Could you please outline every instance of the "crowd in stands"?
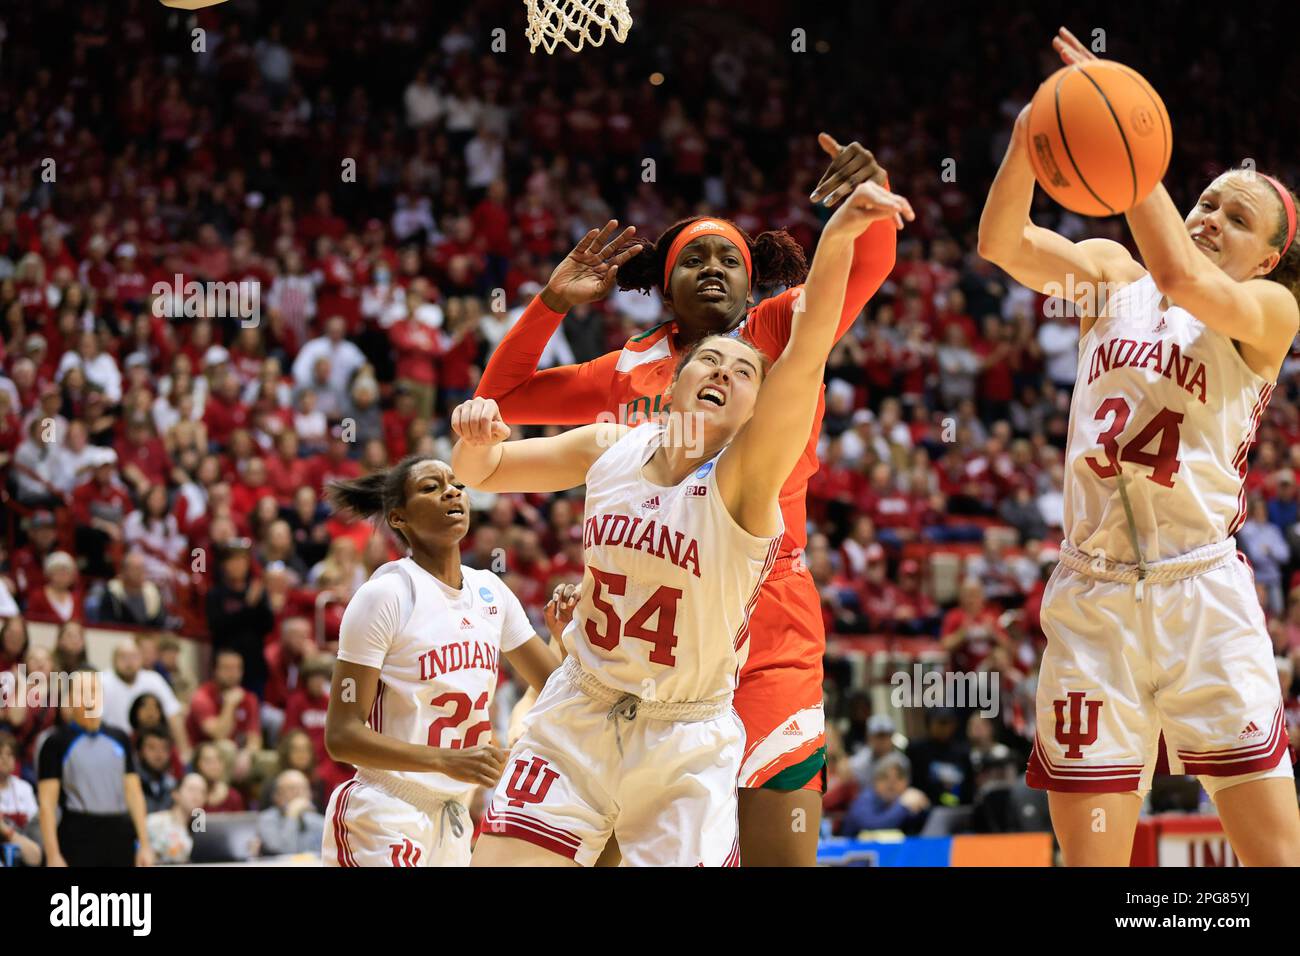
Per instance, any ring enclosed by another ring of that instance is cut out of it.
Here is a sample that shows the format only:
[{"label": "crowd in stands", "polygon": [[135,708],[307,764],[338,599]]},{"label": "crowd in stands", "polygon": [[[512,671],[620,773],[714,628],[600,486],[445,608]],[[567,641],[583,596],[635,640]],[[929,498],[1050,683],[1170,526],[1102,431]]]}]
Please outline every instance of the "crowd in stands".
[{"label": "crowd in stands", "polygon": [[[319,14],[295,23],[241,0],[191,18],[144,1],[52,2],[0,13],[0,477],[0,670],[67,671],[86,665],[84,627],[133,631],[105,672],[110,721],[133,734],[161,859],[183,857],[183,818],[191,809],[267,811],[263,847],[286,847],[349,772],[324,753],[323,722],[342,608],[375,568],[398,555],[393,540],[324,506],[323,487],[420,453],[449,458],[448,410],[472,393],[486,360],[557,262],[589,228],[615,216],[648,235],[699,209],[727,214],[750,233],[785,227],[810,251],[826,215],[806,200],[826,161],[814,140],[819,128],[866,143],[919,214],[900,238],[896,269],[829,360],[820,470],[809,488],[807,564],[823,595],[833,759],[828,807],[836,830],[919,828],[930,807],[970,804],[986,783],[1016,776],[1033,732],[1033,678],[1044,639],[1037,614],[1062,534],[1064,446],[1079,334],[1068,307],[1022,288],[976,254],[972,233],[990,174],[1046,60],[1038,57],[977,85],[969,69],[938,76],[927,64],[953,41],[912,28],[917,10],[877,11],[899,48],[881,51],[872,79],[805,96],[836,61],[853,80],[865,69],[834,41],[803,56],[787,55],[781,25],[727,6],[664,5],[683,24],[670,50],[634,33],[615,58],[527,56],[516,3],[500,7],[513,54],[488,53],[496,7],[479,5],[456,20],[435,4],[321,4]],[[1249,459],[1249,518],[1240,533],[1274,637],[1293,740],[1300,738],[1295,672],[1300,664],[1300,361],[1288,362]],[[543,630],[541,609],[554,584],[582,577],[579,496],[477,495],[464,562],[499,572]],[[1001,715],[928,714],[905,749],[892,715],[876,712],[849,656],[882,650],[1000,676]],[[588,361],[665,318],[659,298],[622,292],[569,313],[542,365]],[[1182,202],[1221,157],[1213,144],[1260,127],[1189,120],[1177,140],[1170,186]],[[36,741],[58,721],[53,708],[6,709],[0,756],[12,751],[14,779],[33,776]],[[1249,82],[1211,50],[1193,67],[1202,111]],[[1034,217],[1068,234],[1125,238],[1118,221],[1084,221],[1044,203]],[[182,291],[189,281],[255,292],[253,309],[212,310]],[[1056,27],[1025,11],[1003,25],[1029,49],[1043,47]],[[1297,168],[1275,162],[1288,142],[1263,141],[1258,161],[1294,182]],[[201,674],[178,666],[186,640],[210,645]],[[52,652],[28,639],[29,621],[58,628]],[[993,42],[992,15],[973,27],[977,50]],[[205,29],[204,50],[192,50],[192,25]],[[947,156],[957,156],[957,177],[939,175]]]}]

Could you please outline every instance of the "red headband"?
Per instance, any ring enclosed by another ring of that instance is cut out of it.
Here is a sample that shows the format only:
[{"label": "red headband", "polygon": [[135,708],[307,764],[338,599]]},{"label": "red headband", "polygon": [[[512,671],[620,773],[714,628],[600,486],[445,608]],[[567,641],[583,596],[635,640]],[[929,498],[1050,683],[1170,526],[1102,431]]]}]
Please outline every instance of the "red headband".
[{"label": "red headband", "polygon": [[740,250],[745,264],[747,276],[752,283],[752,262],[749,249],[739,230],[734,226],[722,220],[705,218],[688,225],[681,230],[671,244],[665,262],[663,288],[667,290],[671,273],[682,250],[688,243],[701,236],[710,235],[720,236],[729,240]]},{"label": "red headband", "polygon": [[1295,238],[1297,227],[1297,219],[1295,206],[1290,191],[1273,177],[1265,174],[1259,174],[1271,184],[1277,192],[1282,202],[1287,219],[1287,236],[1280,255],[1285,256]]}]

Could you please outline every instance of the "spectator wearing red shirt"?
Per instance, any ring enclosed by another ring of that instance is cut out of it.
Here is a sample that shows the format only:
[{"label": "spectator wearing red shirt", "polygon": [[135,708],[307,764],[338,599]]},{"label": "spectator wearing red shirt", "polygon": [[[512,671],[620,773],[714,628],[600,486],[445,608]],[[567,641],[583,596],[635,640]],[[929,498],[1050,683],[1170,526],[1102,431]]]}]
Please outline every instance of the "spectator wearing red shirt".
[{"label": "spectator wearing red shirt", "polygon": [[335,426],[331,431],[330,441],[324,454],[315,457],[312,461],[313,480],[314,488],[318,496],[322,493],[325,486],[331,481],[358,477],[363,473],[359,462],[349,457],[352,445],[344,439],[341,427]]},{"label": "spectator wearing red shirt", "polygon": [[89,577],[111,578],[115,572],[110,553],[123,541],[123,525],[126,515],[132,508],[129,494],[116,478],[118,455],[112,448],[103,448],[99,454],[99,463],[95,466],[92,476],[74,489],[72,509],[76,527],[77,553],[86,559],[85,572]]},{"label": "spectator wearing red shirt", "polygon": [[410,388],[403,384],[394,388],[394,406],[382,413],[384,442],[390,451],[390,457],[394,460],[399,460],[407,455],[410,447],[409,437],[411,425],[417,418],[416,398]]},{"label": "spectator wearing red shirt", "polygon": [[277,498],[277,491],[269,481],[267,465],[264,458],[254,455],[247,460],[242,473],[231,488],[231,505],[237,514],[252,515],[259,501],[265,497]]},{"label": "spectator wearing red shirt", "polygon": [[433,414],[436,391],[437,361],[443,350],[442,337],[438,334],[443,321],[442,309],[431,303],[422,303],[412,308],[411,315],[389,328],[389,338],[396,357],[396,383],[410,391],[415,398],[417,414],[426,419]]},{"label": "spectator wearing red shirt", "polygon": [[335,761],[330,757],[325,745],[325,730],[333,662],[333,658],[318,656],[307,659],[302,668],[302,685],[289,694],[285,713],[284,734],[301,728],[311,740],[316,758],[316,774],[324,785],[326,798],[336,786],[353,776],[353,768]]},{"label": "spectator wearing red shirt", "polygon": [[43,586],[45,582],[44,563],[48,556],[57,551],[57,524],[54,514],[47,510],[38,510],[28,519],[27,526],[28,543],[14,550],[10,560],[10,570],[18,592],[24,594],[31,593]]},{"label": "spectator wearing red shirt", "polygon": [[311,620],[304,616],[289,616],[282,621],[279,630],[279,639],[266,645],[264,653],[267,665],[268,677],[264,693],[264,701],[270,707],[283,711],[286,707],[291,693],[299,688],[302,678],[301,669],[304,662],[319,651],[314,634]]},{"label": "spectator wearing red shirt", "polygon": [[296,432],[284,431],[276,438],[276,454],[265,460],[266,481],[281,506],[289,507],[298,488],[312,483],[313,469],[310,461],[299,456],[299,442]]},{"label": "spectator wearing red shirt", "polygon": [[205,403],[203,418],[208,430],[209,441],[219,446],[227,445],[233,432],[249,425],[249,408],[240,400],[241,386],[234,368],[227,367],[219,372],[216,387]]},{"label": "spectator wearing red shirt", "polygon": [[490,287],[500,287],[503,283],[513,249],[511,238],[511,221],[506,183],[502,180],[494,180],[488,187],[485,197],[476,205],[471,214],[471,219],[475,233],[481,237],[487,261],[485,280]]},{"label": "spectator wearing red shirt", "polygon": [[900,564],[895,613],[895,621],[899,634],[932,634],[939,628],[940,612],[938,605],[926,590],[922,577],[920,563],[913,559],[906,559]]},{"label": "spectator wearing red shirt", "polygon": [[69,621],[84,621],[84,594],[77,581],[77,568],[75,560],[65,551],[55,551],[45,558],[42,583],[26,592],[27,605],[25,615],[28,620],[59,624]]},{"label": "spectator wearing red shirt", "polygon": [[231,768],[215,741],[208,740],[197,744],[194,753],[194,769],[208,782],[209,794],[204,810],[209,813],[240,812],[246,810],[246,803],[241,793],[231,785]]},{"label": "spectator wearing red shirt", "polygon": [[917,505],[912,496],[898,488],[894,479],[891,466],[883,461],[872,467],[869,486],[856,497],[858,510],[870,517],[874,523],[878,539],[894,548],[918,538],[921,526]]},{"label": "spectator wearing red shirt", "polygon": [[952,670],[973,673],[991,653],[995,646],[1011,647],[1011,639],[999,622],[999,610],[986,601],[984,585],[977,579],[967,579],[961,586],[959,592],[959,604],[945,615],[941,629],[941,642],[944,650],[949,652]]},{"label": "spectator wearing red shirt", "polygon": [[168,484],[172,466],[163,442],[156,436],[150,418],[144,413],[131,416],[127,424],[126,435],[115,443],[121,476],[131,485],[137,496],[143,496],[151,487]]},{"label": "spectator wearing red shirt", "polygon": [[214,653],[213,678],[200,685],[192,695],[186,729],[192,743],[229,740],[241,751],[252,753],[262,749],[262,735],[258,700],[254,694],[241,686],[244,675],[243,657],[234,648],[219,648]]}]

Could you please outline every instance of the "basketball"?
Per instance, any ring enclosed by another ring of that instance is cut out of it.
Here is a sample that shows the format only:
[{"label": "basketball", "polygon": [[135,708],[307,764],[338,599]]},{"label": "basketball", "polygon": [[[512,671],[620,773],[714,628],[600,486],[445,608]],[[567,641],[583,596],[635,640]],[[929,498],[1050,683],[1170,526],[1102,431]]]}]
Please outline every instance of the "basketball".
[{"label": "basketball", "polygon": [[1047,79],[1034,95],[1029,120],[1029,149],[1037,181],[1056,202],[1077,213],[1097,217],[1123,214],[1147,196],[1163,178],[1170,159],[1172,145],[1169,116],[1159,95],[1139,73],[1116,62],[1097,60],[1064,67]]}]

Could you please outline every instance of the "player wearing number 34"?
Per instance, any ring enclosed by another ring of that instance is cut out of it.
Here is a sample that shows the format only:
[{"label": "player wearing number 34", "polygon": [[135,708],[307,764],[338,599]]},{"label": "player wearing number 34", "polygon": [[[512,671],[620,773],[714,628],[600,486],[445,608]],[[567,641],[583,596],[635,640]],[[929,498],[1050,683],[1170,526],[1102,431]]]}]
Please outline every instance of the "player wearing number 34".
[{"label": "player wearing number 34", "polygon": [[671,414],[637,427],[597,422],[554,437],[512,441],[494,400],[476,397],[453,411],[452,426],[460,438],[452,455],[457,474],[470,486],[496,492],[552,492],[585,485],[584,543],[585,573],[573,619],[562,635],[569,658],[550,678],[523,726],[486,814],[473,865],[592,865],[613,833],[626,865],[736,865],[739,856],[736,785],[745,733],[731,705],[750,608],[775,557],[783,528],[777,494],[804,449],[817,407],[826,359],[835,340],[856,237],[874,221],[913,216],[907,201],[874,183],[864,183],[834,213],[821,237],[787,348],[769,369],[767,358],[740,337],[708,336],[683,355],[670,387]]},{"label": "player wearing number 34", "polygon": [[[1254,434],[1300,323],[1300,250],[1296,241],[1296,198],[1282,182],[1251,169],[1228,170],[1209,183],[1184,219],[1160,184],[1124,213],[1142,262],[1118,243],[1097,238],[1075,243],[1029,221],[1035,181],[1028,109],[1021,114],[982,215],[978,251],[1026,286],[1051,294],[1075,288],[1080,315],[1079,362],[1069,421],[1062,558],[1045,591],[1041,619],[1047,639],[1037,690],[1037,734],[1027,773],[1029,785],[1049,791],[1052,819],[1067,865],[1128,865],[1142,794],[1149,789],[1162,737],[1171,773],[1196,774],[1212,798],[1238,857],[1248,865],[1300,865],[1300,826],[1273,652],[1249,566],[1236,550],[1234,535],[1246,517],[1246,462]],[[1054,45],[1068,66],[1096,59],[1064,28]]]}]

